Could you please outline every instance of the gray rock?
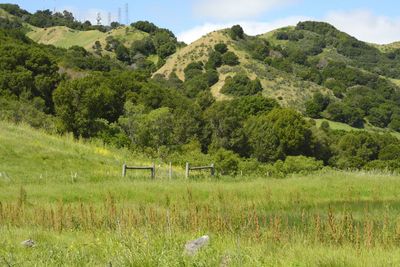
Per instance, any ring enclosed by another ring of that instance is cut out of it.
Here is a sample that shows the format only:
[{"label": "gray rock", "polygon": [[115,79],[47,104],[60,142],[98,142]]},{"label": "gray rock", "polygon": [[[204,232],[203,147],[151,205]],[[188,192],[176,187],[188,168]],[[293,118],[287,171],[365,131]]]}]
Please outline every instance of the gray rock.
[{"label": "gray rock", "polygon": [[36,242],[34,240],[30,239],[24,241],[22,241],[21,244],[22,245],[26,247],[32,247],[36,246]]},{"label": "gray rock", "polygon": [[205,235],[193,241],[189,241],[185,246],[185,253],[190,256],[194,256],[198,251],[200,249],[208,244],[210,239],[208,235]]}]

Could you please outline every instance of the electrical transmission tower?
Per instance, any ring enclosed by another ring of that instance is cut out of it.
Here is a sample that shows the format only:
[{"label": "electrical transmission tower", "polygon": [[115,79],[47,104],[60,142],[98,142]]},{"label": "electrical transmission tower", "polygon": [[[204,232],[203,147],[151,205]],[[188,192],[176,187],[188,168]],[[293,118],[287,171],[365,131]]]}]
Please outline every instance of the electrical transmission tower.
[{"label": "electrical transmission tower", "polygon": [[100,27],[102,19],[101,17],[101,14],[99,13],[97,13],[97,19],[96,17],[97,22],[97,26],[98,24]]},{"label": "electrical transmission tower", "polygon": [[121,8],[118,8],[118,23],[122,24],[120,23],[122,23],[121,19],[122,21],[121,16]]},{"label": "electrical transmission tower", "polygon": [[129,25],[129,7],[127,2],[125,5],[125,13],[126,25]]},{"label": "electrical transmission tower", "polygon": [[111,12],[108,12],[108,25],[110,26],[112,21],[111,20]]}]

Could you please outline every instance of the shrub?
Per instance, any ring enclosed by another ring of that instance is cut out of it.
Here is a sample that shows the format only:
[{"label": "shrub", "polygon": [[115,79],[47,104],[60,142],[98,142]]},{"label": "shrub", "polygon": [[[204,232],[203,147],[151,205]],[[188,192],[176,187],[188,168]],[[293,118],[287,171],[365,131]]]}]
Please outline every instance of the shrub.
[{"label": "shrub", "polygon": [[378,158],[381,160],[400,160],[400,145],[392,144],[390,144],[382,149],[379,153],[379,154]]},{"label": "shrub", "polygon": [[222,175],[234,175],[237,173],[240,161],[240,160],[239,156],[231,151],[220,148],[214,155],[215,162],[215,166],[218,173]]},{"label": "shrub", "polygon": [[243,39],[244,37],[244,33],[243,28],[239,25],[235,25],[230,29],[229,33],[232,39],[234,40]]},{"label": "shrub", "polygon": [[287,175],[287,174],[298,173],[305,174],[322,169],[324,165],[322,161],[319,161],[314,158],[302,156],[288,156],[283,163],[281,160],[274,164],[275,168],[277,168],[278,171],[282,172]]},{"label": "shrub", "polygon": [[230,51],[229,51],[222,55],[222,62],[224,65],[235,66],[239,64],[239,59],[235,53]]},{"label": "shrub", "polygon": [[214,50],[222,54],[226,53],[228,50],[228,48],[226,44],[224,43],[219,43],[214,46]]},{"label": "shrub", "polygon": [[246,74],[242,73],[238,73],[240,74],[236,74],[233,78],[227,78],[227,79],[224,86],[222,87],[221,92],[225,94],[228,94],[238,96],[243,96],[254,95],[263,90],[260,80],[257,79],[252,81],[248,78]]}]

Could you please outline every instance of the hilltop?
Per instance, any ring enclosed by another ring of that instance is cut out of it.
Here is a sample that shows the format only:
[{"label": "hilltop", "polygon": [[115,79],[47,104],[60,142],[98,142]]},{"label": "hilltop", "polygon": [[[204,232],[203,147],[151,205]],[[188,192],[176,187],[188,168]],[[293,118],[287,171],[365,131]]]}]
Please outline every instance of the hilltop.
[{"label": "hilltop", "polygon": [[94,52],[94,46],[96,41],[99,41],[103,48],[107,45],[106,37],[113,37],[122,42],[124,45],[129,46],[135,41],[144,39],[148,34],[129,26],[121,26],[115,29],[113,29],[107,32],[102,32],[98,30],[81,31],[72,29],[65,26],[53,26],[55,27],[43,28],[35,28],[27,33],[27,36],[36,42],[43,44],[53,45],[57,47],[68,48],[75,46],[81,46],[90,52]]}]

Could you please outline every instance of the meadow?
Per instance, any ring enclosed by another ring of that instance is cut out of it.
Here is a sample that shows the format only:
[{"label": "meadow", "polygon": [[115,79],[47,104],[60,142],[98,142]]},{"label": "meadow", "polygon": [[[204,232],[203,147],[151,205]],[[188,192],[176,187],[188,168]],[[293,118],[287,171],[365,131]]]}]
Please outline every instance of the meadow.
[{"label": "meadow", "polygon": [[[398,266],[400,262],[400,229],[399,202],[400,176],[396,174],[367,172],[346,172],[327,169],[307,175],[295,175],[282,179],[249,176],[210,178],[206,174],[195,176],[189,180],[184,179],[182,166],[174,166],[174,176],[172,180],[167,179],[167,165],[156,160],[158,171],[156,180],[150,180],[148,173],[129,173],[126,178],[121,177],[121,167],[124,162],[147,165],[152,161],[129,151],[110,148],[95,142],[74,141],[71,136],[52,136],[25,126],[17,126],[0,121],[0,266],[11,266]],[[205,234],[210,235],[210,244],[193,257],[188,256],[183,253],[185,243]],[[22,241],[30,238],[36,242],[36,246],[29,248],[20,245]]]}]

